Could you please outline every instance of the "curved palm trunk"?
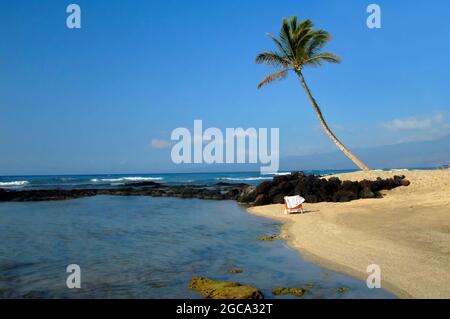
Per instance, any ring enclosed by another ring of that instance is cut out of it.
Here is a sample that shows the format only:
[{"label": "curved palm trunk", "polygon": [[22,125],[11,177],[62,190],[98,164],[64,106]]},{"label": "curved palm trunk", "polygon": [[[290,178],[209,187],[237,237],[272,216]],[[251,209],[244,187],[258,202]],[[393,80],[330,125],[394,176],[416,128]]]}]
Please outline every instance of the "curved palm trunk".
[{"label": "curved palm trunk", "polygon": [[369,168],[351,152],[345,147],[329,128],[316,101],[312,95],[310,90],[300,70],[296,72],[300,79],[300,81],[308,96],[310,100],[322,126],[325,132],[328,136],[346,156],[355,164],[362,170],[369,170]]}]

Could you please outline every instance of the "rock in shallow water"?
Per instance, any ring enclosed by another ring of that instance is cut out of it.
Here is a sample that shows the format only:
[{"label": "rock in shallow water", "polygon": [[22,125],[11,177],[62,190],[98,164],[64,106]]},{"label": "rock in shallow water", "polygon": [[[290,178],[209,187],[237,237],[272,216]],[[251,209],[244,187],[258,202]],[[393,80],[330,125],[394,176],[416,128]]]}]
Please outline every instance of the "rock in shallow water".
[{"label": "rock in shallow water", "polygon": [[307,291],[306,289],[302,288],[274,288],[271,292],[275,295],[292,295],[298,297],[302,297]]},{"label": "rock in shallow water", "polygon": [[279,236],[267,235],[264,236],[261,236],[257,237],[257,240],[262,241],[270,241],[280,240],[284,239]]},{"label": "rock in shallow water", "polygon": [[263,299],[263,294],[257,289],[251,286],[247,285],[242,285],[236,282],[216,281],[208,278],[202,277],[193,277],[189,285],[189,288],[198,292],[202,294],[205,298],[214,299]]},{"label": "rock in shallow water", "polygon": [[229,273],[232,274],[238,274],[243,273],[243,270],[239,268],[233,268],[229,270]]},{"label": "rock in shallow water", "polygon": [[344,287],[338,287],[340,288],[336,288],[336,292],[340,293],[344,293],[350,291],[350,288]]}]

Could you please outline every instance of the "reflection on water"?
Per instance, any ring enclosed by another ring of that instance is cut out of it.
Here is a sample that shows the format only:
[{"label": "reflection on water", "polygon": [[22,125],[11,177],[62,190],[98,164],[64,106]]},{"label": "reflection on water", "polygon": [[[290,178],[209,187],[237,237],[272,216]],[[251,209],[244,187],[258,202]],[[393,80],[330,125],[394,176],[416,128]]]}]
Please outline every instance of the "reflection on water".
[{"label": "reflection on water", "polygon": [[[306,262],[283,241],[263,242],[255,240],[257,236],[277,233],[278,223],[248,214],[233,201],[208,201],[165,198],[98,196],[68,201],[0,204],[0,298],[200,298],[197,293],[188,289],[187,285],[192,276],[200,275],[219,280],[230,280],[253,285],[261,290],[267,298],[272,298],[271,289],[277,287],[299,287],[311,282],[315,285],[304,298],[388,298],[393,296],[384,290],[367,288],[364,282],[326,270]],[[82,288],[71,290],[66,287],[66,267],[70,264],[78,264],[81,268]],[[230,274],[229,270],[235,266],[244,270],[242,274]],[[336,287],[350,287],[350,291],[342,294],[335,291]]]}]

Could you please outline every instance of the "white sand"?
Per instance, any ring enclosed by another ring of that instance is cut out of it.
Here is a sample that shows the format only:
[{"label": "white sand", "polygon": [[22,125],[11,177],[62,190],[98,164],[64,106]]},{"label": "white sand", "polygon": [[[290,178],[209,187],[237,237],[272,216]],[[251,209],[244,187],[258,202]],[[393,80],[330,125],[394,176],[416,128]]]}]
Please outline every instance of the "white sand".
[{"label": "white sand", "polygon": [[365,199],[344,203],[321,203],[304,205],[307,213],[286,216],[282,214],[283,205],[272,205],[249,208],[250,212],[284,222],[283,232],[292,246],[296,248],[308,259],[329,268],[366,280],[367,276],[366,269],[369,264],[377,264],[381,267],[382,287],[402,297],[425,298],[450,298],[450,170],[438,170],[434,171],[402,171],[386,172],[372,171],[335,175],[344,180],[353,180],[385,178],[403,174],[412,182],[410,186],[382,192],[385,198],[379,199]]}]

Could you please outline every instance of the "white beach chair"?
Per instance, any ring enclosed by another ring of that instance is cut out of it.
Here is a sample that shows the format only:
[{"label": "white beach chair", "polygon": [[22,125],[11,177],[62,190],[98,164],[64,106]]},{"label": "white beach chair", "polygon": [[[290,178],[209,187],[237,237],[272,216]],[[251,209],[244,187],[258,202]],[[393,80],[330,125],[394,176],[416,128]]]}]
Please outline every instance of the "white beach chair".
[{"label": "white beach chair", "polygon": [[302,205],[305,201],[306,200],[302,197],[298,195],[294,196],[286,196],[284,197],[285,205],[284,214],[289,215],[287,214],[296,213],[304,213],[304,211],[302,207]]}]

